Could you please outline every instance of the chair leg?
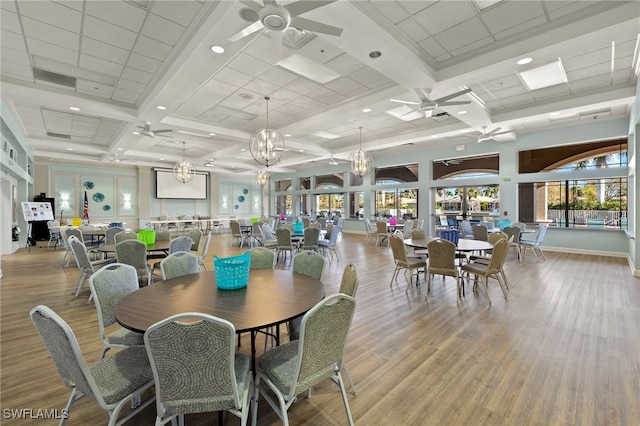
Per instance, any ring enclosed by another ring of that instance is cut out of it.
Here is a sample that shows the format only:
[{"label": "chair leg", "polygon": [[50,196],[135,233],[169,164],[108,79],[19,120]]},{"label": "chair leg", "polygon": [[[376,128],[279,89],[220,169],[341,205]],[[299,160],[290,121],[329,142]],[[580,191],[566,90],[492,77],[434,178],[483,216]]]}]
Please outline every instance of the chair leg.
[{"label": "chair leg", "polygon": [[343,380],[339,370],[337,373],[338,386],[339,385],[343,402],[347,416],[349,425],[352,426],[354,425],[354,423],[350,409]]},{"label": "chair leg", "polygon": [[345,362],[343,360],[342,368],[343,372],[344,372],[351,389],[351,394],[356,395],[357,394],[357,390],[349,371],[347,366]]}]

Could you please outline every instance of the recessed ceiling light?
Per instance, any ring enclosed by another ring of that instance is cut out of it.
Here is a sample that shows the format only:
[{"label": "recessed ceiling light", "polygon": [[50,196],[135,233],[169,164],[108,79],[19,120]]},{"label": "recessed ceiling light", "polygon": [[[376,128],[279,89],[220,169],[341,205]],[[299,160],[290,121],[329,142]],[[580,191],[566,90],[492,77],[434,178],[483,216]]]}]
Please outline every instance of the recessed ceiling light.
[{"label": "recessed ceiling light", "polygon": [[164,158],[160,158],[159,161],[164,161],[165,159]]},{"label": "recessed ceiling light", "polygon": [[521,58],[521,59],[517,61],[517,65],[524,65],[529,63],[533,61],[534,60],[530,57],[524,57],[526,58]]},{"label": "recessed ceiling light", "polygon": [[120,147],[121,148],[117,148],[118,151],[122,151],[124,149]]},{"label": "recessed ceiling light", "polygon": [[529,90],[536,90],[568,82],[567,77],[561,61],[559,57],[558,60],[554,62],[535,68],[520,72],[518,74],[523,82]]},{"label": "recessed ceiling light", "polygon": [[167,108],[166,106],[158,105],[156,108],[159,110],[166,110]]},{"label": "recessed ceiling light", "polygon": [[217,134],[213,133],[209,133],[209,136],[214,136]]},{"label": "recessed ceiling light", "polygon": [[242,148],[241,151],[241,152],[245,152],[246,150],[246,148]]},{"label": "recessed ceiling light", "polygon": [[291,137],[291,134],[286,134],[283,136],[287,137]]},{"label": "recessed ceiling light", "polygon": [[72,106],[68,108],[71,110],[76,111],[80,111],[80,109],[81,108]]},{"label": "recessed ceiling light", "polygon": [[299,149],[299,152],[304,152],[304,149]]},{"label": "recessed ceiling light", "polygon": [[369,57],[373,59],[377,59],[378,58],[383,54],[379,51],[373,51],[369,53]]},{"label": "recessed ceiling light", "polygon": [[136,131],[133,131],[132,134],[136,135],[140,135],[140,132]]},{"label": "recessed ceiling light", "polygon": [[558,112],[553,112],[548,115],[550,116],[558,116],[562,113]]},{"label": "recessed ceiling light", "polygon": [[369,108],[365,108],[361,111],[365,113],[371,112],[371,109]]},{"label": "recessed ceiling light", "polygon": [[213,53],[219,54],[224,53],[225,49],[221,46],[215,45],[213,45],[209,47]]},{"label": "recessed ceiling light", "polygon": [[456,114],[461,115],[465,114],[468,112],[465,110],[461,110],[463,111],[460,111]]},{"label": "recessed ceiling light", "polygon": [[71,148],[67,148],[68,151],[72,151],[75,149]]}]

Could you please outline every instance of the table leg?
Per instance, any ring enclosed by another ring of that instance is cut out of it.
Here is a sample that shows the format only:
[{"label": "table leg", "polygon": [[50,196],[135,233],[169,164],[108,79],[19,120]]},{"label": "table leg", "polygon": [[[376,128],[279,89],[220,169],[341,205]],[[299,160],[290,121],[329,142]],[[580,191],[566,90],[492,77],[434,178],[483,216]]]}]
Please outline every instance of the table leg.
[{"label": "table leg", "polygon": [[255,380],[256,374],[256,370],[255,355],[256,357],[255,341],[257,333],[257,331],[253,330],[252,329],[250,333],[251,337],[251,362],[252,372],[254,380]]}]

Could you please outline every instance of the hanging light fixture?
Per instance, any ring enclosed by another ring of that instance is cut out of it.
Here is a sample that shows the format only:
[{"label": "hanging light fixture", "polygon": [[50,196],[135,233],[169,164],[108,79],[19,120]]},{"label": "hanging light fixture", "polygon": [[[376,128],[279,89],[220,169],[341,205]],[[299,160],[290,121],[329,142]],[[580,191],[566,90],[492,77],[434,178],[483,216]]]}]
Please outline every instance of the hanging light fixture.
[{"label": "hanging light fixture", "polygon": [[174,178],[184,184],[191,181],[194,177],[194,173],[192,165],[190,162],[186,161],[186,142],[183,141],[183,159],[174,165],[173,172]]},{"label": "hanging light fixture", "polygon": [[280,133],[275,130],[269,128],[268,103],[270,99],[268,96],[264,98],[266,101],[266,127],[255,132],[250,139],[250,152],[256,162],[266,167],[272,166],[281,160],[285,149],[284,139]]},{"label": "hanging light fixture", "polygon": [[360,147],[358,151],[350,155],[349,159],[351,163],[351,173],[357,176],[362,177],[366,175],[370,170],[373,164],[373,159],[369,153],[362,150],[362,127],[359,127],[360,133]]},{"label": "hanging light fixture", "polygon": [[267,170],[262,169],[257,172],[257,182],[260,187],[263,187],[268,183],[269,179],[269,174],[265,171]]}]

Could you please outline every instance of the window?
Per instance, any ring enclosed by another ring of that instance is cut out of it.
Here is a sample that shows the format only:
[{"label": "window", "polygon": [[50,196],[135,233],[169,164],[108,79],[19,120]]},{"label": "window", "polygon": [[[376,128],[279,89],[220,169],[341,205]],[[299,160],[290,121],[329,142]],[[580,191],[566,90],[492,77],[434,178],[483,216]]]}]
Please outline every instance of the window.
[{"label": "window", "polygon": [[[543,220],[551,221],[556,227],[572,228],[627,229],[627,177],[597,179],[552,181],[537,183],[523,183],[519,184],[520,204],[519,208],[521,220],[532,222]],[[528,209],[522,202],[523,199],[534,201]]]},{"label": "window", "polygon": [[293,213],[292,208],[292,199],[291,195],[277,195],[276,198],[276,214],[281,215],[279,214],[290,215]]},{"label": "window", "polygon": [[436,214],[445,215],[453,219],[467,219],[475,221],[489,220],[493,221],[499,210],[500,198],[498,185],[488,185],[486,186],[476,186],[442,187],[436,188],[435,197]]},{"label": "window", "polygon": [[301,177],[299,181],[299,185],[301,190],[307,190],[311,189],[311,178],[309,177]]},{"label": "window", "polygon": [[317,189],[323,189],[342,188],[344,180],[343,177],[343,173],[333,173],[335,174],[320,175],[316,176],[315,183]]},{"label": "window", "polygon": [[488,155],[464,158],[456,158],[433,161],[433,180],[456,178],[462,178],[497,175],[499,174],[499,154]]},{"label": "window", "polygon": [[626,140],[604,141],[560,146],[519,152],[519,172],[523,174],[548,172],[560,177],[560,173],[565,174],[566,178],[533,182],[520,183],[518,187],[518,199],[519,219],[524,222],[550,221],[555,227],[568,228],[622,229],[627,229],[627,208],[628,180],[626,171],[627,163],[627,147]]},{"label": "window", "polygon": [[275,186],[275,191],[284,191],[291,190],[292,188],[292,180],[290,179],[283,179],[285,180],[280,180],[276,181]]},{"label": "window", "polygon": [[410,164],[408,165],[403,165],[390,167],[378,168],[375,169],[375,181],[376,185],[391,184],[401,182],[418,182],[418,164]]},{"label": "window", "polygon": [[376,217],[400,217],[406,219],[410,219],[418,217],[417,203],[418,201],[418,189],[394,189],[390,190],[383,190],[375,191],[375,213]]},{"label": "window", "polygon": [[330,193],[326,194],[320,194],[316,195],[316,205],[318,210],[318,214],[329,218],[336,216],[344,217],[344,205],[345,197],[343,193]]}]

